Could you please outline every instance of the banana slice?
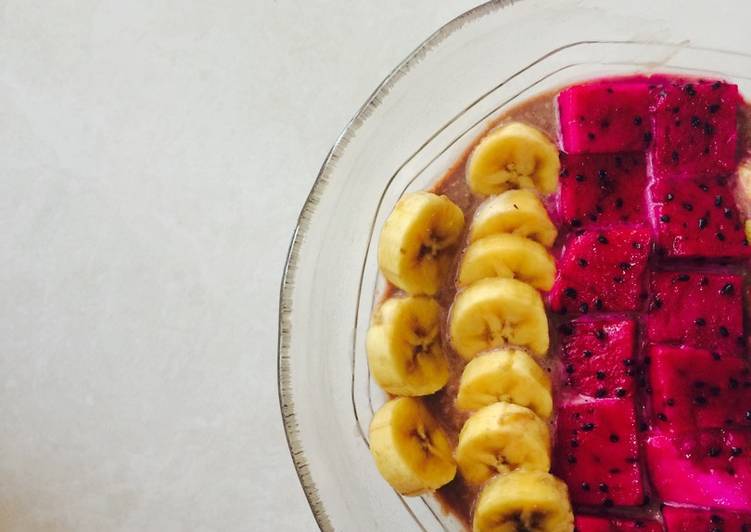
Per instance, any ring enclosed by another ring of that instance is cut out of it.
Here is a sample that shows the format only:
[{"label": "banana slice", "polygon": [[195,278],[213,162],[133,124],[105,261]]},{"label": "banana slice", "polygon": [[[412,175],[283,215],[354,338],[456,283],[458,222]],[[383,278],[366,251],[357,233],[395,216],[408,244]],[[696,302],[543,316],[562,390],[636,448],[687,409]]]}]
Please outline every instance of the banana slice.
[{"label": "banana slice", "polygon": [[479,239],[469,245],[462,259],[458,278],[459,286],[465,286],[484,278],[492,277],[515,278],[527,283],[539,289],[549,291],[552,287],[556,270],[554,259],[541,244],[524,237],[512,234],[498,234]]},{"label": "banana slice", "polygon": [[486,485],[481,492],[474,511],[473,532],[517,532],[521,530],[531,532],[570,532],[574,529],[572,509],[568,497],[568,490],[563,482],[546,472],[523,470],[518,470],[511,473],[495,478]]},{"label": "banana slice", "polygon": [[373,321],[367,334],[366,345],[371,373],[382,389],[391,394],[403,396],[416,396],[434,393],[445,385],[449,376],[448,363],[442,349],[440,337],[440,306],[434,299],[424,296],[411,296],[403,298],[392,298],[383,303],[373,316]]},{"label": "banana slice", "polygon": [[437,292],[450,261],[449,249],[457,242],[464,228],[464,216],[461,209],[444,196],[440,196],[427,192],[418,192],[405,195],[398,203],[385,222],[380,238],[378,252],[378,260],[380,268],[387,280],[408,293],[433,295]]},{"label": "banana slice", "polygon": [[533,287],[518,280],[505,278],[487,278],[472,284],[457,295],[450,311],[449,323],[450,341],[456,352],[466,360],[470,360],[480,352],[510,344],[528,348],[536,355],[545,355],[549,346],[548,324],[541,296]]},{"label": "banana slice", "polygon": [[525,407],[505,402],[497,402],[484,407],[468,418],[461,431],[455,454],[457,464],[463,477],[469,484],[480,485],[496,474],[505,474],[520,468],[541,471],[548,471],[550,467],[550,437],[548,427],[533,411]]},{"label": "banana slice", "polygon": [[456,472],[456,467],[451,454],[451,447],[446,435],[419,399],[404,397],[389,401],[377,411],[371,423],[369,432],[370,446],[377,468],[386,481],[397,491],[404,495],[416,495],[439,488],[453,479]]},{"label": "banana slice", "polygon": [[512,190],[490,199],[483,203],[478,209],[474,217],[470,230],[469,238],[472,242],[491,235],[503,233],[511,233],[537,241],[547,247],[552,246],[557,236],[557,229],[550,219],[542,203],[533,192],[526,190]]},{"label": "banana slice", "polygon": [[544,194],[553,193],[557,188],[560,169],[559,153],[554,143],[542,132],[528,125],[519,122],[506,125],[490,133],[482,139],[473,151],[468,162],[466,177],[468,185],[473,192],[480,195],[494,195],[516,188],[537,189]]},{"label": "banana slice", "polygon": [[737,192],[739,196],[738,206],[742,209],[746,209],[745,215],[751,215],[751,212],[747,206],[751,204],[751,159],[744,159],[739,164],[737,172],[738,177],[737,182]]},{"label": "banana slice", "polygon": [[530,409],[543,419],[547,420],[551,416],[553,404],[550,379],[544,370],[526,352],[515,349],[499,349],[477,357],[470,361],[465,367],[461,377],[456,402],[457,408],[467,411],[476,410],[499,401],[510,402]]},{"label": "banana slice", "polygon": [[[747,207],[751,202],[751,160],[745,159],[740,162],[737,172],[738,178],[738,193],[742,201],[738,201],[739,207],[746,209],[745,215],[747,216],[751,214],[751,210]],[[751,219],[747,219],[744,224],[744,231],[747,240],[751,242]]]}]

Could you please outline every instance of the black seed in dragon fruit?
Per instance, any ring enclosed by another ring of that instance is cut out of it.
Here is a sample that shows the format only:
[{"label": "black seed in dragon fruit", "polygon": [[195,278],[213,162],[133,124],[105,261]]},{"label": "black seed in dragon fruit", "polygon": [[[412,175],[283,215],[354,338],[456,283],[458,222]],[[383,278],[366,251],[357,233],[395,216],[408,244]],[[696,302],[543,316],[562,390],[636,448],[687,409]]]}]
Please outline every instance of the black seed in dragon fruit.
[{"label": "black seed in dragon fruit", "polygon": [[560,359],[564,368],[563,391],[596,398],[626,398],[633,402],[636,364],[634,356],[636,332],[636,322],[632,319],[609,316],[601,318],[582,317],[567,324],[571,334],[561,336],[561,350]]},{"label": "black seed in dragon fruit", "polygon": [[659,496],[667,503],[687,504],[743,512],[751,512],[751,432],[747,430],[702,430],[693,434],[675,435],[653,430],[646,443],[647,462],[651,480]]},{"label": "black seed in dragon fruit", "polygon": [[629,519],[610,517],[604,517],[577,515],[575,518],[575,525],[574,532],[661,532],[662,528],[658,522],[647,519]]},{"label": "black seed in dragon fruit", "polygon": [[650,348],[650,363],[649,367],[653,420],[654,426],[675,433],[693,432],[699,429],[731,427],[751,428],[751,416],[746,415],[751,411],[751,371],[747,362],[739,357],[693,348],[661,345]]},{"label": "black seed in dragon fruit", "polygon": [[644,295],[643,279],[651,244],[651,234],[646,228],[636,227],[614,226],[609,228],[584,230],[575,233],[568,238],[563,248],[554,285],[548,297],[552,311],[563,314],[637,310],[642,306]]},{"label": "black seed in dragon fruit", "polygon": [[573,227],[584,227],[594,225],[609,225],[619,223],[644,223],[646,219],[644,191],[647,183],[644,153],[594,154],[569,154],[561,153],[560,191],[558,199],[560,219]]},{"label": "black seed in dragon fruit", "polygon": [[694,271],[666,271],[653,273],[651,277],[651,285],[646,322],[648,340],[653,343],[668,343],[684,345],[715,351],[725,356],[743,355],[745,348],[742,301],[743,284],[740,275]]},{"label": "black seed in dragon fruit", "polygon": [[559,409],[554,462],[554,472],[567,483],[572,501],[577,504],[597,505],[603,507],[640,505],[644,503],[644,493],[639,459],[634,408],[633,402],[615,399],[602,399],[589,402],[577,401],[563,403]]},{"label": "black seed in dragon fruit", "polygon": [[651,186],[648,193],[652,214],[651,221],[656,233],[656,244],[661,253],[668,257],[687,258],[707,257],[712,258],[745,258],[751,256],[751,249],[746,238],[743,221],[733,196],[728,179],[719,176],[695,179],[661,179]]},{"label": "black seed in dragon fruit", "polygon": [[665,524],[668,532],[751,532],[751,514],[746,514],[715,509],[707,509],[666,506],[662,512]]},{"label": "black seed in dragon fruit", "polygon": [[737,107],[740,99],[737,86],[726,82],[711,80],[673,80],[652,88],[652,103],[650,109],[652,113],[653,139],[649,154],[654,175],[657,179],[668,178],[692,178],[731,174],[736,167],[737,131]]},{"label": "black seed in dragon fruit", "polygon": [[646,78],[636,76],[628,78],[616,78],[589,82],[569,87],[560,93],[557,100],[560,124],[561,142],[564,150],[568,153],[603,153],[644,150],[651,142],[651,126],[649,118],[649,91]]}]

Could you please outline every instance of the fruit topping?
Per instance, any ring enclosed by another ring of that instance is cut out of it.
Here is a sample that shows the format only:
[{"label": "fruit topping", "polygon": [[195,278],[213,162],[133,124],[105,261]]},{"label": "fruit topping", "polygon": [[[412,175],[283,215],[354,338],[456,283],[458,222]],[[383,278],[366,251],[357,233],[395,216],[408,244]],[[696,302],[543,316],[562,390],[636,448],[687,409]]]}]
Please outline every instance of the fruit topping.
[{"label": "fruit topping", "polygon": [[674,80],[657,85],[652,90],[653,101],[651,105],[653,132],[653,140],[650,152],[651,165],[656,178],[692,178],[726,176],[735,170],[737,141],[737,108],[740,100],[737,86],[722,81],[708,80]]},{"label": "fruit topping", "polygon": [[574,532],[662,532],[662,527],[655,521],[643,519],[637,519],[633,520],[629,519],[576,515],[575,520],[575,525]]},{"label": "fruit topping", "polygon": [[473,532],[521,531],[570,532],[573,527],[573,515],[565,484],[548,473],[520,469],[506,475],[498,476],[488,482],[481,491],[474,511]]},{"label": "fruit topping", "polygon": [[547,472],[550,468],[550,437],[547,424],[531,410],[525,407],[506,402],[497,402],[484,407],[471,415],[462,428],[455,454],[457,463],[462,476],[469,484],[476,485],[482,484],[496,474],[505,474],[519,468]]},{"label": "fruit topping", "polygon": [[436,489],[452,480],[456,472],[456,466],[452,457],[452,449],[448,438],[435,419],[418,398],[402,397],[387,402],[375,414],[371,422],[369,432],[370,449],[378,469],[381,474],[395,490],[404,495],[415,495]]},{"label": "fruit topping", "polygon": [[592,229],[573,234],[566,242],[559,262],[556,280],[550,294],[550,304],[553,311],[563,314],[614,311],[633,311],[643,306],[645,293],[643,280],[651,240],[649,232],[646,228],[618,226],[600,230]]},{"label": "fruit topping", "polygon": [[480,206],[474,216],[470,229],[469,240],[474,241],[491,235],[504,234],[511,234],[532,239],[547,247],[552,246],[557,236],[557,229],[550,219],[546,210],[539,198],[532,192],[528,190],[511,190],[489,199]]},{"label": "fruit topping", "polygon": [[547,374],[530,355],[520,349],[497,349],[472,359],[464,368],[459,385],[456,401],[456,407],[469,412],[500,401],[510,402],[530,409],[543,419],[548,419],[552,412],[553,404],[550,379]]},{"label": "fruit topping", "polygon": [[631,401],[615,399],[603,399],[590,402],[581,401],[564,403],[560,405],[555,449],[554,471],[567,483],[573,503],[610,507],[615,505],[624,506],[642,505],[644,501],[634,407]]},{"label": "fruit topping", "polygon": [[383,303],[373,316],[371,326],[367,334],[366,345],[370,370],[375,380],[386,392],[397,395],[415,396],[434,393],[445,385],[449,377],[448,362],[441,346],[440,331],[440,306],[434,299],[423,296],[411,296],[403,298],[392,298]]},{"label": "fruit topping", "polygon": [[466,179],[470,189],[477,195],[496,195],[510,189],[536,189],[545,194],[550,194],[557,189],[559,168],[558,151],[554,143],[542,132],[526,124],[513,122],[491,132],[480,141],[473,151],[467,164]]},{"label": "fruit topping", "polygon": [[735,356],[686,347],[666,346],[652,346],[649,352],[649,368],[654,426],[674,433],[693,432],[699,429],[730,427],[751,427],[751,372],[746,361]]},{"label": "fruit topping", "polygon": [[648,340],[653,343],[672,343],[716,351],[724,355],[742,354],[744,350],[742,295],[743,290],[742,277],[730,274],[689,271],[665,271],[652,274],[650,298],[646,323]]},{"label": "fruit topping", "polygon": [[728,179],[724,177],[708,177],[695,179],[663,179],[651,185],[649,192],[652,214],[652,222],[656,235],[656,242],[659,253],[668,257],[687,258],[743,258],[751,256],[751,249],[746,238],[744,223],[737,208]]},{"label": "fruit topping", "polygon": [[689,508],[666,506],[663,510],[663,516],[668,532],[751,532],[751,515],[712,509]]},{"label": "fruit topping", "polygon": [[451,254],[464,228],[464,216],[462,210],[446,197],[427,192],[417,192],[405,195],[396,205],[394,210],[385,221],[378,247],[378,261],[380,269],[386,279],[407,293],[432,295],[437,292],[447,272],[451,259]]},{"label": "fruit topping", "polygon": [[547,318],[541,296],[538,291],[529,285],[515,279],[499,278],[488,278],[476,282],[458,293],[451,308],[449,319],[450,341],[456,352],[468,361],[481,352],[494,348],[512,345],[529,348],[535,355],[542,356],[547,353],[549,343]]},{"label": "fruit topping", "polygon": [[647,222],[644,193],[647,183],[644,153],[619,153],[617,154],[560,154],[562,163],[558,207],[561,220],[573,228],[610,225],[620,223],[643,224]]},{"label": "fruit topping", "polygon": [[658,495],[666,502],[686,504],[751,512],[751,436],[748,430],[700,430],[692,434],[672,435],[659,431],[654,432],[647,438],[646,449],[650,477]]},{"label": "fruit topping", "polygon": [[568,153],[601,153],[644,150],[650,143],[652,136],[648,110],[649,102],[649,90],[645,78],[634,77],[618,79],[600,80],[579,84],[565,89],[559,94],[558,99],[561,139],[564,151]]},{"label": "fruit topping", "polygon": [[537,242],[514,234],[496,234],[479,239],[469,245],[463,255],[459,271],[458,282],[459,286],[466,286],[483,278],[494,277],[515,278],[541,290],[550,290],[554,281],[555,271],[555,263],[553,258],[543,246]]},{"label": "fruit topping", "polygon": [[635,320],[612,316],[600,318],[580,318],[566,324],[560,338],[561,344],[560,359],[564,369],[562,384],[565,391],[595,398],[627,398],[632,402],[634,395],[634,383],[637,367],[635,356],[636,325]]}]

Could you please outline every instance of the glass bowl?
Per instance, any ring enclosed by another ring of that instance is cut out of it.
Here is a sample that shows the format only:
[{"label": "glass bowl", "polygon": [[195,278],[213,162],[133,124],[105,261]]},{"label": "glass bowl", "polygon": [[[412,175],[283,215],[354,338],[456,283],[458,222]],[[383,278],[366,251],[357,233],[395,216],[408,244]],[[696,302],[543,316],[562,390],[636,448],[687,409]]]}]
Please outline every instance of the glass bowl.
[{"label": "glass bowl", "polygon": [[385,79],[347,126],[325,160],[295,227],[281,288],[279,327],[279,398],[290,451],[307,498],[321,530],[463,530],[461,522],[445,512],[432,496],[409,498],[399,496],[380,478],[368,449],[367,429],[374,411],[386,398],[369,376],[363,343],[372,308],[384,284],[378,273],[375,250],[380,227],[402,193],[430,187],[503,109],[535,94],[585,78],[638,71],[683,72],[723,77],[738,83],[741,90],[751,94],[751,57],[739,50],[750,49],[751,33],[742,27],[751,10],[745,0],[718,3],[635,0],[619,3],[588,0],[493,2],[479,6],[452,21],[432,35]]}]

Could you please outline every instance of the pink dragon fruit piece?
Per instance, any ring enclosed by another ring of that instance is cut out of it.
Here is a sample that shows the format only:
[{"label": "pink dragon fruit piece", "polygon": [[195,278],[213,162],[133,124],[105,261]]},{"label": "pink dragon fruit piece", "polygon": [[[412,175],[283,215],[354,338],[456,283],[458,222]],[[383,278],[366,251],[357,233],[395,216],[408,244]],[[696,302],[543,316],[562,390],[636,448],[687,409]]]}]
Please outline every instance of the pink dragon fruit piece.
[{"label": "pink dragon fruit piece", "polygon": [[674,433],[693,432],[698,429],[730,427],[742,427],[751,428],[751,371],[746,360],[733,356],[723,356],[719,353],[685,347],[655,346],[650,349],[651,364],[649,368],[652,396],[653,423],[657,427]]},{"label": "pink dragon fruit piece", "polygon": [[560,217],[563,222],[574,227],[586,227],[594,225],[609,225],[617,223],[645,223],[645,191],[647,181],[644,153],[594,154],[569,155],[561,153],[560,191],[558,200]]},{"label": "pink dragon fruit piece", "polygon": [[634,356],[636,329],[636,322],[631,319],[612,317],[604,318],[579,318],[562,327],[561,336],[561,359],[565,369],[564,390],[594,398],[628,398],[633,401],[634,391],[635,361]]},{"label": "pink dragon fruit piece", "polygon": [[713,177],[682,179],[662,179],[653,184],[649,190],[651,221],[656,233],[658,252],[669,257],[694,258],[702,257],[719,258],[745,258],[751,256],[751,249],[746,238],[742,219],[734,199],[728,180],[724,177]]},{"label": "pink dragon fruit piece", "polygon": [[614,505],[629,506],[644,504],[644,495],[639,462],[634,407],[631,401],[612,399],[602,399],[589,402],[576,401],[564,403],[559,410],[554,462],[554,472],[567,483],[572,502],[579,504],[601,505],[607,508]]},{"label": "pink dragon fruit piece", "polygon": [[661,532],[662,528],[658,522],[648,519],[633,519],[635,520],[606,517],[601,517],[578,515],[575,518],[575,525],[574,532]]},{"label": "pink dragon fruit piece", "polygon": [[673,80],[653,88],[651,92],[653,100],[650,108],[652,115],[653,141],[649,152],[654,178],[692,178],[730,174],[734,171],[736,164],[737,134],[737,108],[740,100],[737,86],[722,81],[710,80]]},{"label": "pink dragon fruit piece", "polygon": [[650,143],[652,136],[649,115],[649,89],[645,77],[633,77],[629,78],[615,78],[593,81],[573,86],[563,90],[557,97],[562,149],[569,153],[601,153],[644,150]]},{"label": "pink dragon fruit piece", "polygon": [[668,271],[651,274],[651,296],[646,323],[648,340],[653,343],[673,343],[716,351],[724,355],[742,355],[744,350],[742,295],[743,284],[740,276],[729,274],[682,271]]},{"label": "pink dragon fruit piece", "polygon": [[648,467],[651,479],[658,494],[665,502],[697,505],[746,512],[751,511],[751,434],[748,430],[702,430],[693,434],[672,435],[659,431],[653,431],[647,440],[646,449]]},{"label": "pink dragon fruit piece", "polygon": [[642,300],[646,295],[643,284],[643,279],[652,239],[647,228],[615,226],[599,230],[582,230],[569,237],[563,249],[555,282],[549,296],[551,309],[559,314],[611,311],[632,311],[640,308]]},{"label": "pink dragon fruit piece", "polygon": [[721,510],[713,510],[667,506],[663,510],[663,516],[668,532],[751,532],[751,515]]}]

